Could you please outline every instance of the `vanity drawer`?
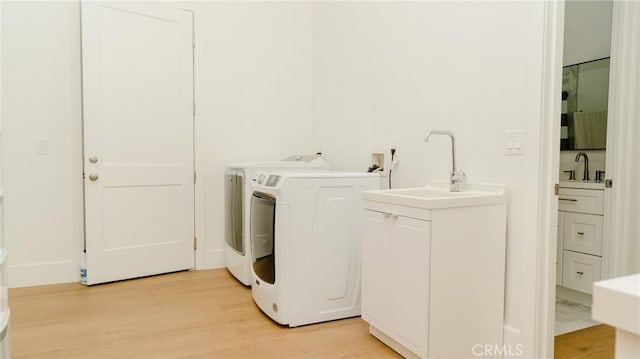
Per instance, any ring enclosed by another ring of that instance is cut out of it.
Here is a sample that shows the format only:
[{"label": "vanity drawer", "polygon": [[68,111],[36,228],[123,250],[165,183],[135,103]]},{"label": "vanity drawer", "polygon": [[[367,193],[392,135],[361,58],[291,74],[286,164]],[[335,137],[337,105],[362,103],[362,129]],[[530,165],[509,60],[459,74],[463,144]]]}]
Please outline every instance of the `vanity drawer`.
[{"label": "vanity drawer", "polygon": [[600,256],[602,255],[603,221],[603,216],[599,215],[594,215],[564,212],[563,235],[563,250],[570,250]]},{"label": "vanity drawer", "polygon": [[563,257],[563,286],[571,289],[590,294],[592,294],[593,283],[601,279],[601,257],[594,256],[565,250]]},{"label": "vanity drawer", "polygon": [[560,188],[559,191],[558,206],[558,210],[564,211],[594,214],[598,214],[602,215],[604,212],[604,191],[602,190],[576,189],[572,188]]}]

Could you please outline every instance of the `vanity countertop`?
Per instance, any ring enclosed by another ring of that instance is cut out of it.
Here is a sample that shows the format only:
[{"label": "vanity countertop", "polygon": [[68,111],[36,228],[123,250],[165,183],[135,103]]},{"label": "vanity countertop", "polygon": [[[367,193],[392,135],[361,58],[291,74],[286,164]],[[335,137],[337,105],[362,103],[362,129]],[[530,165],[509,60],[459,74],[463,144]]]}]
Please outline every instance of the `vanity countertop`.
[{"label": "vanity countertop", "polygon": [[591,189],[602,190],[606,187],[604,182],[587,181],[570,181],[564,180],[566,181],[560,181],[559,186],[562,188],[568,188],[587,189]]}]

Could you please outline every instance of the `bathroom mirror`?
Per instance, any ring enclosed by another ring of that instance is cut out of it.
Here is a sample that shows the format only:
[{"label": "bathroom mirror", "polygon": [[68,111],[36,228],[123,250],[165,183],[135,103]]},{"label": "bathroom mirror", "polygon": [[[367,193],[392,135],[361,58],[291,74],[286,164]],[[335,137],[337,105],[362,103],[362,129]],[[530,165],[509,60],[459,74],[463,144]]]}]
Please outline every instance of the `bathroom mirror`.
[{"label": "bathroom mirror", "polygon": [[609,58],[563,67],[561,131],[561,150],[576,150],[597,149],[601,150],[606,148],[606,140],[609,76]]}]

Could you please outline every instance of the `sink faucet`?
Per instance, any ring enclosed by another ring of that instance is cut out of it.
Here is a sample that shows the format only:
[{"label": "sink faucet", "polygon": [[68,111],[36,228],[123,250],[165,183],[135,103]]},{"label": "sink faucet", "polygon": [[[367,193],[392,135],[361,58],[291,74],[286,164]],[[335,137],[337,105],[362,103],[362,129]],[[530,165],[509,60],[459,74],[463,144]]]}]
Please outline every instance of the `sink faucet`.
[{"label": "sink faucet", "polygon": [[428,142],[431,135],[445,135],[451,137],[452,151],[451,149],[452,157],[452,170],[450,174],[450,192],[460,192],[460,184],[466,181],[466,176],[463,171],[456,168],[455,143],[455,139],[454,135],[451,131],[441,130],[431,130],[427,132],[424,138],[424,142]]},{"label": "sink faucet", "polygon": [[581,156],[583,156],[585,165],[584,166],[583,181],[588,181],[589,179],[589,167],[588,162],[589,162],[587,154],[584,152],[580,152],[576,155],[575,159],[575,162],[579,162]]}]

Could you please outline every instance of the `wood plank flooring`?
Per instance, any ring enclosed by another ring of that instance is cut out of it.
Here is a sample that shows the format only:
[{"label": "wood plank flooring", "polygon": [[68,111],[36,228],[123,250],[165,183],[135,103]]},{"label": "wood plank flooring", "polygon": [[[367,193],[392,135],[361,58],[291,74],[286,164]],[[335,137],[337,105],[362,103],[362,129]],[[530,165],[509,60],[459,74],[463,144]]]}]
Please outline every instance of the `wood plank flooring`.
[{"label": "wood plank flooring", "polygon": [[614,359],[615,328],[605,325],[598,325],[592,327],[569,333],[555,337],[555,358],[560,359]]},{"label": "wood plank flooring", "polygon": [[[11,325],[10,332],[12,358],[400,358],[397,354],[369,334],[367,324],[358,317],[296,328],[286,328],[278,325],[260,312],[253,302],[250,289],[243,287],[223,269],[183,272],[89,287],[78,284],[70,284],[14,289],[10,290]],[[564,359],[575,358],[584,359],[613,358],[614,329],[606,326],[599,326],[556,337],[556,358]]]},{"label": "wood plank flooring", "polygon": [[185,272],[89,287],[73,284],[14,289],[10,289],[11,326],[10,330],[12,358],[302,358],[400,358],[396,353],[368,334],[368,326],[360,317],[295,328],[286,328],[276,324],[262,313],[253,302],[250,289],[243,287],[223,269]]}]

